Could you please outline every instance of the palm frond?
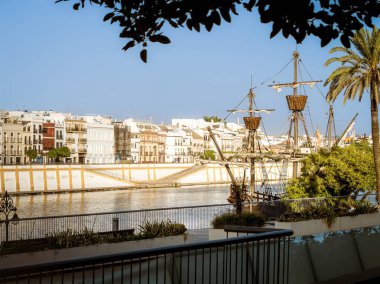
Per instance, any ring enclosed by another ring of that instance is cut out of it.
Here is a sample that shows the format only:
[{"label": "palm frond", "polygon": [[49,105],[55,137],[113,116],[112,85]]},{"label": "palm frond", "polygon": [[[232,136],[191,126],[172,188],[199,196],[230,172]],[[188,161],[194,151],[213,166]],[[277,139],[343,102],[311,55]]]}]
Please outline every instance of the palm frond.
[{"label": "palm frond", "polygon": [[338,96],[342,93],[344,97],[344,102],[355,99],[357,97],[360,102],[365,91],[371,89],[371,93],[376,96],[378,102],[380,84],[380,32],[377,28],[373,28],[371,32],[363,29],[356,32],[351,40],[353,48],[337,47],[332,48],[329,52],[331,54],[338,52],[344,53],[339,57],[332,57],[325,62],[325,67],[333,63],[340,63],[341,66],[335,69],[326,80],[324,83],[325,86],[329,85],[329,89],[326,98],[329,101],[335,101]]}]

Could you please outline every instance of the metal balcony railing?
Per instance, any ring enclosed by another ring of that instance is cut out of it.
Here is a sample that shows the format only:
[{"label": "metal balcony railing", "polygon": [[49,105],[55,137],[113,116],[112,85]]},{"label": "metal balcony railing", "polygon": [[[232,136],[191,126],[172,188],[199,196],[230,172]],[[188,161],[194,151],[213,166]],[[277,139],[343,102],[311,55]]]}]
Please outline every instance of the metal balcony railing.
[{"label": "metal balcony railing", "polygon": [[86,128],[76,127],[68,127],[70,128],[66,128],[66,132],[86,132]]},{"label": "metal balcony railing", "polygon": [[131,283],[138,283],[142,284],[153,283],[207,283],[211,284],[226,283],[234,284],[243,283],[276,283],[289,284],[289,251],[291,230],[264,231],[260,230],[251,234],[238,237],[156,248],[90,257],[65,260],[30,266],[26,266],[0,270],[0,283],[7,283]]},{"label": "metal balcony railing", "polygon": [[4,138],[3,141],[5,143],[22,143],[23,141],[23,139],[21,138]]},{"label": "metal balcony railing", "polygon": [[5,155],[12,156],[18,156],[22,155],[22,151],[12,150],[7,150],[3,153],[5,153]]}]

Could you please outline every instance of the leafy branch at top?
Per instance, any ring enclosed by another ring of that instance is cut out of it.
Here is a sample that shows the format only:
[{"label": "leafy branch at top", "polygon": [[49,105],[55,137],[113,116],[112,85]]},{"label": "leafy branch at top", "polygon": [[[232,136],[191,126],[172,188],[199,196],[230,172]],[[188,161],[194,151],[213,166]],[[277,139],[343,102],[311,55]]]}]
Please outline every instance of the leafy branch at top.
[{"label": "leafy branch at top", "polygon": [[309,35],[313,35],[321,39],[321,46],[327,45],[331,40],[339,37],[344,46],[349,47],[350,43],[349,38],[352,37],[354,31],[358,30],[364,26],[373,26],[373,18],[380,17],[380,3],[376,0],[345,1],[317,0],[280,1],[274,0],[147,0],[59,0],[55,2],[74,1],[73,9],[84,8],[87,3],[102,6],[109,10],[103,20],[118,24],[122,29],[119,37],[130,39],[123,48],[125,51],[139,44],[143,45],[140,56],[143,61],[147,62],[147,47],[149,42],[165,44],[170,43],[170,39],[164,35],[162,29],[165,23],[174,28],[184,27],[200,32],[202,27],[209,31],[216,25],[220,25],[222,21],[231,22],[231,15],[238,15],[237,10],[240,6],[250,12],[256,7],[262,23],[272,23],[271,39],[281,31],[285,38],[292,36],[299,44]]}]

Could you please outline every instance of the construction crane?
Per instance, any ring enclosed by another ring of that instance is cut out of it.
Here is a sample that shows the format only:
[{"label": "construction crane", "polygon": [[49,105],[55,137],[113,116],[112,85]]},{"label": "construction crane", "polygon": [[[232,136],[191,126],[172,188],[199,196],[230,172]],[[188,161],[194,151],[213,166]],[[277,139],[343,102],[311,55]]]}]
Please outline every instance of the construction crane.
[{"label": "construction crane", "polygon": [[346,128],[343,132],[341,136],[337,139],[334,145],[337,146],[345,139],[347,135],[352,129],[354,127],[355,121],[358,115],[358,113],[357,112]]}]

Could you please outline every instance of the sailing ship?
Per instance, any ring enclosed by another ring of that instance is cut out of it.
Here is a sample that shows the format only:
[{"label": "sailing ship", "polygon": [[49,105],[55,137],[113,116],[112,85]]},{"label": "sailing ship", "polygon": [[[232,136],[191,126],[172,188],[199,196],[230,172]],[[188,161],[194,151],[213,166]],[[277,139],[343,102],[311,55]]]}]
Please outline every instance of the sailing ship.
[{"label": "sailing ship", "polygon": [[[279,91],[284,88],[293,88],[292,94],[286,96],[287,105],[291,112],[290,123],[287,137],[285,151],[275,154],[268,151],[264,151],[260,142],[263,138],[258,137],[258,130],[262,121],[261,113],[270,114],[275,109],[259,109],[255,108],[255,96],[254,89],[251,87],[247,96],[249,101],[249,108],[245,110],[239,109],[227,110],[232,113],[244,112],[249,114],[243,118],[245,124],[247,136],[245,145],[239,153],[235,154],[231,157],[225,157],[220,148],[212,132],[212,128],[209,128],[210,136],[215,144],[221,159],[220,163],[225,165],[232,182],[230,189],[230,194],[227,200],[239,207],[241,202],[249,201],[272,200],[278,199],[285,194],[285,188],[289,177],[296,178],[299,172],[299,161],[306,155],[315,151],[307,126],[304,114],[303,114],[308,99],[307,95],[298,93],[298,88],[306,86],[312,87],[321,81],[317,80],[303,81],[298,81],[298,67],[300,59],[297,49],[293,54],[293,81],[288,83],[281,83],[268,85],[277,91]],[[244,176],[240,181],[235,178],[230,168],[230,164],[234,161],[241,161],[245,162],[245,168],[249,167],[250,185],[248,188],[246,174],[244,169]],[[270,181],[268,171],[266,165],[270,160],[277,169],[279,178],[277,182]],[[300,128],[300,123],[306,135],[306,142],[302,147],[308,147],[310,151],[301,151],[299,136]],[[261,185],[257,184],[256,172],[257,168],[261,169],[262,175]],[[333,116],[332,108],[330,105],[330,112],[329,121]],[[329,123],[330,129],[329,131],[331,139],[331,125]],[[289,168],[293,170],[289,176]]]}]

